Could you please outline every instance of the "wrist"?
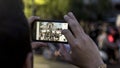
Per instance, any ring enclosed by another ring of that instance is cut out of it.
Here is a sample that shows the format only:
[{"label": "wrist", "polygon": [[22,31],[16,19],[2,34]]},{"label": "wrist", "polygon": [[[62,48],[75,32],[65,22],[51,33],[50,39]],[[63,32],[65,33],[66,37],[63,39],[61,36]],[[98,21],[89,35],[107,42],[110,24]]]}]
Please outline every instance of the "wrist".
[{"label": "wrist", "polygon": [[87,67],[84,68],[106,68],[105,65],[105,64],[102,60],[96,61],[97,60],[94,61],[90,61],[92,62],[85,66]]}]

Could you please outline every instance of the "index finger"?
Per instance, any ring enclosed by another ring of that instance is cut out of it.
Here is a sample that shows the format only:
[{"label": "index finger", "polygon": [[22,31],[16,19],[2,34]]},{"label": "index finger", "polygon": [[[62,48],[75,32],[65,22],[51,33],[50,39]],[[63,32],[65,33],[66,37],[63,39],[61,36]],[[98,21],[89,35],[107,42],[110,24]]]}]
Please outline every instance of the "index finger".
[{"label": "index finger", "polygon": [[75,37],[78,38],[82,36],[84,32],[82,28],[78,22],[73,15],[74,14],[69,15],[71,14],[67,15],[65,15],[64,18],[68,23],[70,28],[71,28],[72,31]]},{"label": "index finger", "polygon": [[76,25],[78,25],[81,31],[81,33],[84,33],[84,30],[83,29],[78,22],[76,18],[72,12],[69,12],[68,15],[70,17],[76,22]]}]

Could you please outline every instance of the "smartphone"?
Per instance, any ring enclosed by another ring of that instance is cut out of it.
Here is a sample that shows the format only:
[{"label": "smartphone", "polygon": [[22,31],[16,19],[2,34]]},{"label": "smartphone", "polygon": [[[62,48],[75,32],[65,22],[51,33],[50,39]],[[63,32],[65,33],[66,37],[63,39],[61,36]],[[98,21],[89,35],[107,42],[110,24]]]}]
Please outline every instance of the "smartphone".
[{"label": "smartphone", "polygon": [[58,43],[68,43],[66,38],[65,37],[61,32],[62,30],[67,29],[68,29],[68,23],[64,22],[66,21],[58,20],[35,20],[32,25],[32,32],[31,30],[32,34],[32,40],[35,41],[45,42]]}]

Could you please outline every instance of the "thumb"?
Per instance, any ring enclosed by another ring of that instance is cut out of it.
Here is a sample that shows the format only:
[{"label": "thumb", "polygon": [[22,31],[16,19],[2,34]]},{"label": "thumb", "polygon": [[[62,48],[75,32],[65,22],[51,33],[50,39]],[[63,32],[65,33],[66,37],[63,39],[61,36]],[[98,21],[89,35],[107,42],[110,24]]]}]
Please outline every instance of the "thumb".
[{"label": "thumb", "polygon": [[69,52],[67,52],[67,50],[64,44],[59,44],[60,49],[59,50],[60,53],[63,60],[69,63],[73,62],[72,61],[71,56]]}]

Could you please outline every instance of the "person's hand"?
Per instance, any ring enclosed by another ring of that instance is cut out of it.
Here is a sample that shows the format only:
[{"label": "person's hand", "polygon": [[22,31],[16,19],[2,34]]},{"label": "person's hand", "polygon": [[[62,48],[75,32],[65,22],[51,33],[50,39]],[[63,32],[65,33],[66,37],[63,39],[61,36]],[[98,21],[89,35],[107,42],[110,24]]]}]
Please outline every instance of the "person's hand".
[{"label": "person's hand", "polygon": [[41,42],[31,42],[32,48],[32,49],[36,49],[34,48],[45,46],[43,47],[47,46],[47,43]]},{"label": "person's hand", "polygon": [[[83,29],[78,22],[74,16],[73,13],[69,12],[68,14],[64,16],[65,21],[68,22],[69,26],[71,30],[72,31],[68,30],[63,30],[62,32],[65,36],[67,38],[69,45],[70,43],[71,51],[72,51],[71,55],[66,53],[67,52],[62,52],[62,54],[67,60],[68,61],[75,65],[76,65],[82,68],[98,68],[98,66],[101,66],[99,65],[104,64],[101,57],[100,56],[99,51],[97,47],[97,46],[89,36],[85,33]],[[64,51],[66,50],[61,50]]]},{"label": "person's hand", "polygon": [[36,20],[39,20],[41,18],[37,16],[30,16],[32,17],[28,18],[28,22],[31,27],[32,23]]},{"label": "person's hand", "polygon": [[[47,43],[41,42],[31,42],[32,48],[32,49],[42,46],[47,46]],[[35,20],[39,20],[41,18],[37,16],[31,16],[28,20],[29,25],[31,26],[32,24]]]}]

